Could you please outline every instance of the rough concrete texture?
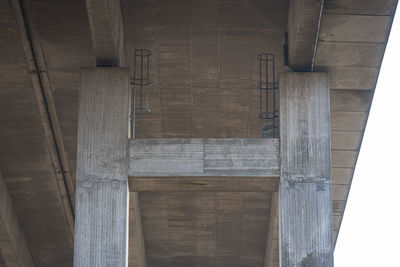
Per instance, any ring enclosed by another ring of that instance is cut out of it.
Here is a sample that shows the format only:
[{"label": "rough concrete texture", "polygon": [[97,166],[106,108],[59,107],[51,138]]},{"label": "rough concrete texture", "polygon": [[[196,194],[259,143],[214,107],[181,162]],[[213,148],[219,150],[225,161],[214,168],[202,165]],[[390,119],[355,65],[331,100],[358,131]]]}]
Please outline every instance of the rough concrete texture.
[{"label": "rough concrete texture", "polygon": [[74,267],[81,267],[91,266],[96,267],[112,266],[117,267],[126,267],[128,258],[128,215],[129,202],[128,177],[128,161],[127,156],[128,152],[129,106],[129,95],[130,83],[129,68],[92,67],[81,69],[81,77],[79,107],[78,140],[76,198],[74,253]]},{"label": "rough concrete texture", "polygon": [[333,267],[332,217],[331,188],[331,155],[329,88],[329,78],[327,73],[303,73],[286,73],[280,76],[280,115],[281,125],[280,134],[281,174],[279,196],[279,204],[280,262],[281,266],[294,267],[318,266]]},{"label": "rough concrete texture", "polygon": [[280,175],[279,160],[279,139],[263,139],[259,138],[249,139],[231,139],[140,139],[132,140],[129,147],[129,166],[128,175],[141,177],[170,176],[185,176],[226,177],[240,176],[247,177],[277,177]]},{"label": "rough concrete texture", "polygon": [[[190,138],[215,138],[219,137],[252,138],[260,136],[260,124],[257,117],[258,105],[256,55],[262,52],[275,53],[278,72],[283,71],[282,43],[281,38],[286,29],[288,1],[270,0],[211,1],[189,0],[168,1],[154,0],[123,0],[122,5],[126,38],[126,63],[132,62],[133,48],[149,48],[153,51],[151,73],[153,81],[150,93],[151,113],[137,119],[137,138],[185,137]],[[36,264],[40,266],[72,266],[72,236],[63,206],[63,197],[60,193],[57,169],[53,167],[37,104],[27,63],[16,21],[15,12],[9,1],[1,0],[0,5],[0,115],[0,166],[17,215]],[[331,96],[332,144],[336,149],[332,150],[333,184],[341,184],[341,189],[333,192],[334,235],[337,234],[345,205],[346,195],[356,161],[359,147],[380,66],[380,62],[397,0],[325,0],[317,51],[316,69],[331,73]],[[34,28],[45,58],[45,68],[38,70],[48,74],[63,143],[71,172],[75,174],[76,158],[79,73],[81,66],[95,66],[95,57],[85,1],[77,0],[48,1],[44,0],[21,0],[22,4],[30,1],[33,7],[26,13],[35,14],[28,26]],[[262,266],[266,237],[267,217],[258,216],[251,220],[253,214],[242,218],[240,205],[231,205],[221,216],[231,216],[231,220],[217,228],[213,226],[218,240],[233,238],[233,243],[218,241],[216,255],[208,264],[214,266]],[[174,236],[181,236],[168,242],[147,235],[162,235],[166,229],[151,226],[150,216],[143,216],[144,236],[149,247],[149,266],[156,266],[160,263],[166,266],[177,266],[187,255],[171,248],[171,244],[181,247],[186,244],[183,237],[187,233],[166,219],[159,222]],[[245,219],[249,219],[262,242],[237,244],[238,239],[248,240],[246,225],[237,226]],[[163,210],[163,203],[152,200],[141,208],[143,213]],[[188,227],[192,242],[203,238],[202,231]],[[162,200],[171,197],[170,193],[142,193],[150,197],[156,195]],[[341,144],[344,135],[356,131],[350,143]],[[181,210],[171,205],[166,214],[172,216]],[[204,251],[198,250],[197,255],[204,255],[209,247],[206,243]],[[226,193],[229,202],[238,195]],[[204,211],[197,216],[213,216]],[[191,215],[196,214],[189,208],[184,211]],[[359,27],[365,22],[372,27]],[[255,196],[250,194],[246,196],[249,200]],[[335,137],[342,130],[347,132]],[[224,227],[233,222],[233,227]],[[348,145],[351,149],[342,149]],[[220,193],[213,193],[210,198]]]}]

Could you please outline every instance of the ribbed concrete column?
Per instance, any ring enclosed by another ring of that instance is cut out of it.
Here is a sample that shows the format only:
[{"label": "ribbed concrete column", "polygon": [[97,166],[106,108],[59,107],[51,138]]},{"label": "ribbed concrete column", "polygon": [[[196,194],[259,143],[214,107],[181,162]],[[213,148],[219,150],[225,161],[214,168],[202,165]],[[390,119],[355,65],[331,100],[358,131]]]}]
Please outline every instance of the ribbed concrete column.
[{"label": "ribbed concrete column", "polygon": [[105,68],[85,68],[81,70],[81,81],[79,107],[78,136],[78,146],[77,165],[75,243],[74,250],[74,267],[92,267],[107,266],[127,267],[128,237],[128,182],[127,178],[128,132],[129,68]]},{"label": "ribbed concrete column", "polygon": [[294,266],[303,267],[333,267],[331,188],[330,167],[330,130],[329,85],[327,73],[283,73],[280,78],[280,122],[281,144],[281,172],[280,195],[280,264],[284,267]]}]

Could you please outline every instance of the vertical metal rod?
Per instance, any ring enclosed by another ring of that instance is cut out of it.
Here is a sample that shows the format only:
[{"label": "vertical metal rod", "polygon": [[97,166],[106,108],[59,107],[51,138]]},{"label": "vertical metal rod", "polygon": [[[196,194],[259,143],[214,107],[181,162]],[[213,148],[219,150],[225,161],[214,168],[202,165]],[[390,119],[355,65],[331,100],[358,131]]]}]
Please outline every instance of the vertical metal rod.
[{"label": "vertical metal rod", "polygon": [[149,81],[150,64],[150,54],[151,54],[149,50],[147,50],[147,57],[146,55],[147,60],[146,65],[147,63],[146,70],[146,83],[147,87],[146,100],[146,109],[145,107],[146,112],[148,112],[150,111],[149,106],[149,87],[150,79]]},{"label": "vertical metal rod", "polygon": [[273,60],[272,62],[272,68],[273,86],[272,94],[273,100],[273,138],[276,138],[276,89],[277,89],[275,77],[275,65]]},{"label": "vertical metal rod", "polygon": [[259,89],[260,109],[259,108],[260,112],[259,117],[261,120],[261,127],[263,127],[262,115],[261,113],[263,109],[263,101],[262,84],[262,63],[260,57],[259,59]]},{"label": "vertical metal rod", "polygon": [[149,89],[147,86],[146,95],[146,108],[145,109],[147,113],[149,110]]},{"label": "vertical metal rod", "polygon": [[147,73],[146,79],[146,83],[148,84],[150,80],[149,78],[150,68],[150,56],[151,54],[149,50],[147,50],[147,71],[146,75]]},{"label": "vertical metal rod", "polygon": [[[270,117],[269,116],[269,109],[270,107],[268,99],[269,89],[269,81],[268,76],[269,72],[268,65],[268,55],[266,55],[265,62],[265,82],[266,80],[265,86],[265,90],[266,114],[266,118]],[[268,130],[268,120],[265,121],[265,122],[267,125],[266,126]]]},{"label": "vertical metal rod", "polygon": [[130,116],[131,120],[131,138],[134,138],[135,126],[135,103],[136,99],[135,90],[136,72],[136,50],[134,51],[133,62],[133,78],[131,81],[132,86],[133,84],[133,89],[131,95],[131,112]]},{"label": "vertical metal rod", "polygon": [[132,124],[131,122],[132,130],[132,138],[136,137],[135,136],[135,119],[136,113],[135,115],[136,105],[136,89],[137,88],[133,87],[133,93],[134,97],[132,98],[134,98],[133,103],[133,110],[131,115],[132,117]]},{"label": "vertical metal rod", "polygon": [[143,55],[144,51],[142,50],[141,49],[140,58],[141,69],[140,76],[140,112],[143,112],[143,59],[144,61]]}]

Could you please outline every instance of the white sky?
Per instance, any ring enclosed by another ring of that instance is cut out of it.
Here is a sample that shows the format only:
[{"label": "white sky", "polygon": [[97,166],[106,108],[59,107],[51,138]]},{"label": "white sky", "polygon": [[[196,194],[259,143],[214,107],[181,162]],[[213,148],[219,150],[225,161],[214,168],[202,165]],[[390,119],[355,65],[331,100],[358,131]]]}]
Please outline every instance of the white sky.
[{"label": "white sky", "polygon": [[361,148],[345,213],[335,251],[335,267],[359,266],[366,267],[400,267],[400,125],[400,14],[396,15],[383,62],[364,137]]}]

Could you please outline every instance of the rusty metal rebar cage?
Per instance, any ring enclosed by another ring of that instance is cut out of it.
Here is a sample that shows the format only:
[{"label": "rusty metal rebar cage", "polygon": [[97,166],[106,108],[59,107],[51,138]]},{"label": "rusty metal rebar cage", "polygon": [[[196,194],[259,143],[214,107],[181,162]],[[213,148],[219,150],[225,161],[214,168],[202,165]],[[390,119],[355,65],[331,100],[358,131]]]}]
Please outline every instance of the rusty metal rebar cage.
[{"label": "rusty metal rebar cage", "polygon": [[151,110],[149,106],[149,87],[151,83],[150,74],[150,61],[151,51],[148,49],[135,49],[133,59],[133,78],[131,78],[132,89],[131,98],[131,137],[134,137],[135,129],[135,115],[145,114],[149,113]]},{"label": "rusty metal rebar cage", "polygon": [[259,117],[261,121],[261,138],[277,138],[279,134],[278,131],[278,119],[279,113],[277,107],[278,87],[278,83],[276,82],[275,69],[275,59],[273,54],[268,54],[264,53],[257,56],[259,71],[259,97],[260,101],[259,106]]}]

